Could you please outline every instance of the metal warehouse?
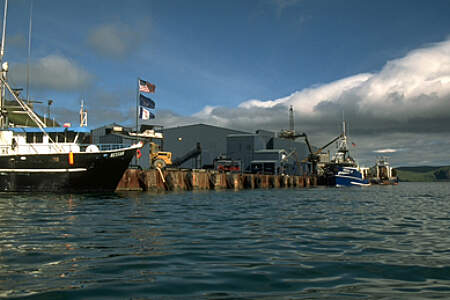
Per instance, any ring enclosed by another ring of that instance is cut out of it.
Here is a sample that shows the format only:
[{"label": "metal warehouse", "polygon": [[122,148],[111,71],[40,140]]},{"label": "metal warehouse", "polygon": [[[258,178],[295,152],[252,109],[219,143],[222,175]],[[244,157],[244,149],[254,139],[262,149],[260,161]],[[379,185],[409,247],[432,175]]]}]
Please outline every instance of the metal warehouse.
[{"label": "metal warehouse", "polygon": [[[188,159],[178,166],[182,168],[213,168],[215,159],[224,158],[240,162],[242,172],[252,172],[252,162],[261,166],[265,164],[271,164],[270,169],[276,173],[281,172],[291,174],[302,174],[307,165],[303,163],[301,167],[294,162],[305,159],[308,154],[307,146],[302,140],[294,141],[277,137],[275,132],[264,130],[258,130],[254,133],[236,130],[205,124],[190,125],[160,129],[165,139],[153,141],[159,144],[163,150],[171,152],[174,161],[182,159],[196,148],[201,147],[201,154]],[[109,143],[114,144],[127,143],[132,144],[131,140],[111,134],[111,128],[118,124],[112,124],[92,130],[93,143]],[[138,163],[142,168],[149,168],[149,148],[147,144],[142,152],[142,156]]]},{"label": "metal warehouse", "polygon": [[165,128],[160,131],[164,134],[163,150],[172,152],[175,159],[181,157],[191,150],[197,147],[197,143],[200,143],[201,151],[201,159],[194,159],[184,162],[180,167],[189,168],[201,168],[205,166],[212,166],[215,158],[221,155],[227,155],[226,137],[231,134],[243,134],[245,132],[204,124],[194,124],[196,125],[191,125],[169,128]]}]

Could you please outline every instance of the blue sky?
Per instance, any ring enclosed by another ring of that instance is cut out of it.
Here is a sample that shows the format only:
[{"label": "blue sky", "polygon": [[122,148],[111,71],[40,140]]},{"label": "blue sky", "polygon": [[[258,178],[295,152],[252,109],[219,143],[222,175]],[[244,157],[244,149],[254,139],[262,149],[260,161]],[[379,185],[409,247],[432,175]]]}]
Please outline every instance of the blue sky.
[{"label": "blue sky", "polygon": [[[6,58],[10,64],[10,80],[13,85],[25,87],[30,4],[33,3],[33,15],[30,65],[31,73],[30,97],[38,100],[55,99],[53,113],[60,122],[69,121],[76,124],[81,97],[85,100],[89,109],[89,126],[94,127],[113,122],[133,125],[136,94],[136,80],[138,76],[157,85],[156,92],[152,97],[157,103],[155,124],[174,126],[200,122],[243,130],[267,129],[276,131],[287,126],[287,112],[289,105],[295,105],[297,130],[308,132],[314,144],[321,145],[336,136],[343,111],[350,124],[352,138],[357,142],[359,156],[368,161],[380,153],[388,154],[399,164],[450,164],[448,139],[450,128],[449,68],[450,1],[339,1],[277,0],[219,1],[100,1],[9,0],[6,49]],[[429,85],[430,80],[439,84]]]}]

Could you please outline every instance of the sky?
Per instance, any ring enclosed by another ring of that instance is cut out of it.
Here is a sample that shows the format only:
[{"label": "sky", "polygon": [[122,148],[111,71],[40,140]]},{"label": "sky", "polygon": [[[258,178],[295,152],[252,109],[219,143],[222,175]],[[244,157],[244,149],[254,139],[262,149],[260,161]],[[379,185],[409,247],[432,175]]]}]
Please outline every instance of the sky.
[{"label": "sky", "polygon": [[[35,105],[35,109],[43,114],[47,111],[46,101],[52,99],[51,116],[60,121],[78,125],[80,102],[84,101],[88,109],[88,125],[93,128],[114,122],[131,126],[135,123],[137,77],[156,84],[156,92],[149,96],[156,102],[155,119],[143,123],[171,127],[201,123],[252,132],[259,128],[276,132],[289,127],[288,110],[292,104],[295,112],[295,130],[308,134],[311,143],[317,146],[325,145],[340,133],[343,117],[348,123],[350,141],[357,145],[350,150],[362,165],[372,166],[377,156],[389,156],[393,166],[450,165],[450,6],[450,1],[382,0],[233,0],[221,1],[83,0],[71,1],[49,0],[9,0],[8,5],[7,33],[4,58],[9,64],[9,81],[12,86],[25,88],[22,95],[45,103]],[[29,41],[30,14],[32,33]],[[27,68],[30,78],[27,91]]]}]

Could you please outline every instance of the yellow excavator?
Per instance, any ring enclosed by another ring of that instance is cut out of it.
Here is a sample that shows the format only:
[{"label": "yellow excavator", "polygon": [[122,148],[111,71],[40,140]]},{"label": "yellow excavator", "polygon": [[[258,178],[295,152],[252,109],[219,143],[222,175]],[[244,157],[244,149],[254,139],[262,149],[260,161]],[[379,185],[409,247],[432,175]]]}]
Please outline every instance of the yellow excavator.
[{"label": "yellow excavator", "polygon": [[[124,127],[120,126],[114,126],[110,129],[105,132],[110,133],[123,138],[139,140],[163,139],[162,133],[154,131],[154,125],[141,125],[141,132],[128,132]],[[150,166],[154,168],[158,168],[162,169],[168,165],[172,165],[172,152],[168,152],[160,151],[161,147],[157,144],[153,142],[149,142],[150,147],[149,152]],[[138,158],[142,155],[139,149]]]},{"label": "yellow excavator", "polygon": [[190,159],[197,158],[202,152],[201,148],[200,143],[197,143],[195,147],[185,154],[172,160],[172,152],[168,152],[160,151],[160,146],[150,141],[150,158],[151,166],[155,168],[159,168],[161,169],[169,165],[173,167],[178,167]]},{"label": "yellow excavator", "polygon": [[150,158],[151,166],[162,169],[168,165],[172,165],[172,152],[168,152],[160,151],[160,146],[153,142],[150,142]]}]

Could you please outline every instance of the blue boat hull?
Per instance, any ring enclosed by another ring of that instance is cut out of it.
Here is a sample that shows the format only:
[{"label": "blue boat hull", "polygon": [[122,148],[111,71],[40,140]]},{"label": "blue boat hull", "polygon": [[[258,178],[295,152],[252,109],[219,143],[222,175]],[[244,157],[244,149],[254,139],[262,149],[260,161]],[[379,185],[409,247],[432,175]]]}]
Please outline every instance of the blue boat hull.
[{"label": "blue boat hull", "polygon": [[369,184],[368,180],[363,179],[355,177],[335,175],[335,183],[336,187],[351,186],[368,186]]},{"label": "blue boat hull", "polygon": [[332,175],[328,177],[327,184],[331,186],[341,187],[358,186],[369,186],[370,184],[367,179],[363,179],[362,175],[356,168],[352,167],[336,167]]}]

